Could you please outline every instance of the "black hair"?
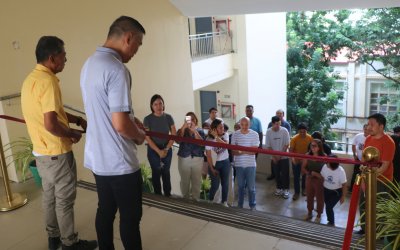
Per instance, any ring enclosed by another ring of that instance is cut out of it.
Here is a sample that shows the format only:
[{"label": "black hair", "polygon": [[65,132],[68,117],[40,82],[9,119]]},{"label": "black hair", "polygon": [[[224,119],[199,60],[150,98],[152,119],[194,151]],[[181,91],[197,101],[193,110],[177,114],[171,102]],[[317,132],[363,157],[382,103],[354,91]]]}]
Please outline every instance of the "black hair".
[{"label": "black hair", "polygon": [[254,111],[254,109],[253,105],[248,105],[247,104],[246,109],[249,108],[253,109]]},{"label": "black hair", "polygon": [[302,122],[298,124],[297,129],[298,130],[304,129],[307,130],[308,128],[306,124]]},{"label": "black hair", "polygon": [[136,32],[140,33],[145,34],[145,30],[141,23],[135,19],[131,17],[127,16],[121,16],[115,20],[111,25],[107,36],[108,38],[113,37],[119,37],[125,33],[128,32]]},{"label": "black hair", "polygon": [[160,96],[162,95],[156,94],[152,96],[150,102],[150,108],[153,114],[154,112],[154,111],[152,107],[152,104],[158,99],[160,99],[162,101],[163,105],[163,112],[165,109],[165,103],[162,97]]},{"label": "black hair", "polygon": [[383,125],[384,129],[386,126],[386,119],[384,115],[380,113],[376,113],[371,115],[366,119],[375,119],[376,121],[379,125]]},{"label": "black hair", "polygon": [[213,111],[218,111],[215,107],[211,107],[209,110],[209,114],[210,113]]},{"label": "black hair", "polygon": [[272,124],[273,124],[280,121],[280,118],[277,116],[273,116],[271,119]]},{"label": "black hair", "polygon": [[42,63],[49,59],[50,56],[53,56],[62,53],[64,50],[64,41],[59,38],[55,36],[42,36],[39,40],[37,44],[35,52],[36,56],[37,63]]},{"label": "black hair", "polygon": [[229,129],[229,127],[225,122],[224,124],[224,130],[226,133]]},{"label": "black hair", "polygon": [[[217,118],[218,119],[216,119],[211,123],[210,128],[212,130],[216,130],[217,128],[220,124],[224,124],[222,120]],[[214,136],[210,133],[209,132],[208,136],[213,139],[214,139]]]},{"label": "black hair", "polygon": [[312,138],[321,140],[324,144],[325,140],[325,139],[323,135],[320,131],[315,131],[311,134]]},{"label": "black hair", "polygon": [[395,126],[393,129],[394,134],[395,133],[399,133],[400,131],[400,126]]},{"label": "black hair", "polygon": [[[329,165],[332,170],[336,170],[339,166],[339,163],[337,162],[330,162]],[[337,155],[331,154],[327,157],[336,158],[338,158]]]},{"label": "black hair", "polygon": [[204,130],[205,127],[210,128],[210,124],[206,122],[202,123],[202,127]]}]

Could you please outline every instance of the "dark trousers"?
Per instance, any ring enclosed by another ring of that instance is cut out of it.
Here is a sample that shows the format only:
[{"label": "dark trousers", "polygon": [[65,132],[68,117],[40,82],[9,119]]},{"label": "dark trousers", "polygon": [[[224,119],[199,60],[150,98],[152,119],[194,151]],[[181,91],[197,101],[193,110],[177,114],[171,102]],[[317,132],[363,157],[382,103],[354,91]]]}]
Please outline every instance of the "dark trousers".
[{"label": "dark trousers", "polygon": [[327,217],[327,219],[330,224],[334,224],[335,222],[334,213],[333,209],[335,206],[339,201],[342,196],[342,188],[333,190],[325,188],[324,189],[324,195],[325,209]]},{"label": "dark trousers", "polygon": [[288,158],[286,159],[281,159],[275,164],[272,160],[272,164],[274,171],[276,182],[276,188],[279,189],[289,189],[289,160]]},{"label": "dark trousers", "polygon": [[300,194],[300,176],[301,178],[301,189],[304,193],[305,191],[305,186],[306,178],[306,174],[301,174],[301,163],[297,163],[299,164],[292,164],[292,167],[294,179],[294,186],[295,194]]},{"label": "dark trousers", "polygon": [[353,186],[355,182],[356,176],[361,173],[360,168],[360,166],[361,165],[358,164],[354,165],[354,166],[351,182],[350,191],[352,191]]},{"label": "dark trousers", "polygon": [[221,182],[222,194],[222,199],[221,201],[222,203],[227,201],[229,185],[229,180],[230,168],[231,168],[230,164],[229,159],[225,159],[227,160],[217,161],[215,165],[215,169],[218,171],[218,175],[214,176],[211,172],[211,170],[209,170],[209,174],[211,181],[211,186],[209,194],[209,198],[212,202],[214,199],[215,194],[219,187],[219,186]]},{"label": "dark trousers", "polygon": [[113,237],[113,225],[117,209],[119,210],[120,218],[120,236],[125,249],[134,250],[138,250],[142,249],[140,230],[140,222],[142,215],[142,181],[141,172],[140,170],[130,174],[114,176],[101,176],[94,174],[97,187],[98,200],[98,207],[95,220],[99,249],[102,250],[114,250]]},{"label": "dark trousers", "polygon": [[171,196],[171,184],[170,169],[172,158],[172,149],[169,149],[166,157],[161,159],[157,152],[152,149],[148,147],[147,155],[152,171],[152,182],[154,189],[155,194],[162,195],[161,188],[161,182],[160,178],[162,178],[163,190],[165,196]]}]

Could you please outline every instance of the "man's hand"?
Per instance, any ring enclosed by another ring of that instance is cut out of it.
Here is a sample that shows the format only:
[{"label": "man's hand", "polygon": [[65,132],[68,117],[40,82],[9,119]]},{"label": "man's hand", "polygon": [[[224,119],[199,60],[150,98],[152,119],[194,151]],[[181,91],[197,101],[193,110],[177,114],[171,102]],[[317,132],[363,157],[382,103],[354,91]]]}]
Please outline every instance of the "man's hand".
[{"label": "man's hand", "polygon": [[157,153],[159,154],[160,158],[165,158],[167,155],[168,151],[167,151],[163,149],[159,150]]},{"label": "man's hand", "polygon": [[144,130],[145,130],[144,126],[142,122],[139,118],[135,117],[134,116],[134,121],[136,125],[137,125],[139,129]]},{"label": "man's hand", "polygon": [[79,118],[81,119],[80,123],[80,127],[82,127],[82,128],[86,133],[87,127],[87,121],[83,118]]},{"label": "man's hand", "polygon": [[214,167],[210,167],[212,175],[216,177],[217,177],[219,173]]},{"label": "man's hand", "polygon": [[70,138],[73,143],[78,143],[80,140],[82,136],[81,132],[75,129],[70,129]]}]

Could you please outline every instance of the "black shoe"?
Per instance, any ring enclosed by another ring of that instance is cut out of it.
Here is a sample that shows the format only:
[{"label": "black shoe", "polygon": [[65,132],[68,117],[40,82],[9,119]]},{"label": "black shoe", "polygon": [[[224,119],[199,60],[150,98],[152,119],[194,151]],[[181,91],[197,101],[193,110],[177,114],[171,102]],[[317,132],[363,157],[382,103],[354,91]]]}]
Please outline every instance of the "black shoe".
[{"label": "black shoe", "polygon": [[267,179],[268,181],[271,180],[275,179],[275,176],[274,175],[270,175]]},{"label": "black shoe", "polygon": [[49,237],[48,240],[48,249],[51,250],[56,250],[61,246],[61,242],[60,237]]},{"label": "black shoe", "polygon": [[98,245],[96,240],[89,241],[85,240],[79,240],[79,241],[70,246],[68,246],[62,245],[62,250],[92,250],[96,249]]},{"label": "black shoe", "polygon": [[355,233],[359,235],[364,235],[365,233],[366,232],[362,229],[361,229]]}]

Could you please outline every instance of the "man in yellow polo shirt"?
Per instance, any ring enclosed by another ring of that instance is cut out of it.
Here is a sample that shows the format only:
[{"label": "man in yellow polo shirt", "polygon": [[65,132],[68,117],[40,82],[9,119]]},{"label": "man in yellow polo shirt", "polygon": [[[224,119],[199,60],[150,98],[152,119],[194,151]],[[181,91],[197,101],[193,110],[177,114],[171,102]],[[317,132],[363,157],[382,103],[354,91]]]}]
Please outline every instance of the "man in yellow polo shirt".
[{"label": "man in yellow polo shirt", "polygon": [[[300,123],[297,127],[297,134],[291,139],[289,151],[293,153],[306,154],[308,150],[309,145],[312,141],[312,137],[307,132],[307,127],[304,123]],[[294,185],[295,193],[292,198],[296,201],[299,197],[300,191],[300,180],[302,160],[300,159],[292,158],[292,167],[294,178]],[[303,195],[305,195],[305,179],[306,181],[305,175],[302,175],[301,186]]]},{"label": "man in yellow polo shirt", "polygon": [[39,172],[42,178],[42,193],[43,205],[49,249],[58,249],[62,242],[62,249],[94,249],[98,246],[96,241],[79,240],[74,228],[74,204],[76,196],[76,184],[77,180],[76,165],[72,150],[72,144],[78,142],[81,138],[81,131],[69,128],[69,123],[74,123],[86,130],[86,121],[82,118],[64,112],[59,82],[56,74],[63,70],[66,60],[66,54],[64,48],[64,42],[59,38],[52,36],[43,36],[38,42],[36,49],[37,64],[34,70],[28,75],[23,84],[21,94],[22,110],[33,145],[33,152]]}]

